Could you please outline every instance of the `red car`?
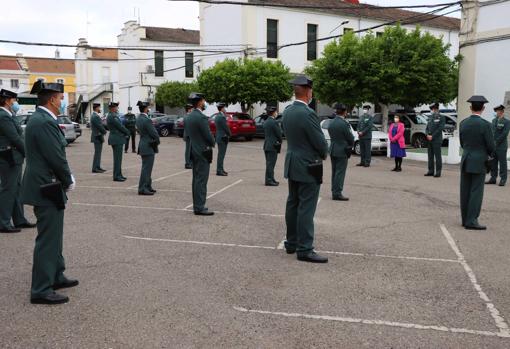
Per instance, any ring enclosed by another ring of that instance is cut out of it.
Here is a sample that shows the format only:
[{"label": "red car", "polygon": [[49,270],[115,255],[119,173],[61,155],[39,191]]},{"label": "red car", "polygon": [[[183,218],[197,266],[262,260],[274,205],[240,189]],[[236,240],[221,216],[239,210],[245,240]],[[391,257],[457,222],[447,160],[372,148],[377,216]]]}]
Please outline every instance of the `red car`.
[{"label": "red car", "polygon": [[[227,119],[227,123],[231,132],[232,136],[230,137],[235,138],[244,137],[247,141],[251,141],[256,134],[256,130],[255,121],[251,118],[249,114],[244,113],[232,112],[227,112],[226,115]],[[209,123],[211,131],[215,136],[216,131],[215,120],[214,122],[215,115],[209,118]]]}]

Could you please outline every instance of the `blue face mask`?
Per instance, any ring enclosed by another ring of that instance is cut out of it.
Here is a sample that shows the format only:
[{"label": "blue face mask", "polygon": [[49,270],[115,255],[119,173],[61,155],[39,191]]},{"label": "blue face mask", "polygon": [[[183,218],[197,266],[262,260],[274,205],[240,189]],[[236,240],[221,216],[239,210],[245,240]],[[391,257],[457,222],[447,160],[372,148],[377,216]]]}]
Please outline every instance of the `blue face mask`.
[{"label": "blue face mask", "polygon": [[18,102],[14,102],[14,103],[11,107],[12,112],[17,113],[20,109],[20,104],[19,106]]},{"label": "blue face mask", "polygon": [[62,100],[59,111],[61,115],[65,115],[66,111],[66,102],[63,100]]}]

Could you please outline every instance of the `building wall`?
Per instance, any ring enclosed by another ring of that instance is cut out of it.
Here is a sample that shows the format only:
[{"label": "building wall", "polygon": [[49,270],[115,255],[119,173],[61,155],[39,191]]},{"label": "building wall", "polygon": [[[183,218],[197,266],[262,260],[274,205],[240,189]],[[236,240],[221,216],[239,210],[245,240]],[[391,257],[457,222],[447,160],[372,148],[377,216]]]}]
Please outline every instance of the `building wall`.
[{"label": "building wall", "polygon": [[[16,71],[12,70],[0,70],[0,81],[1,79],[0,89],[6,89],[16,93],[21,93],[29,91],[31,87],[29,84],[28,73],[21,70]],[[18,88],[13,88],[11,85],[11,80],[18,80]]]}]

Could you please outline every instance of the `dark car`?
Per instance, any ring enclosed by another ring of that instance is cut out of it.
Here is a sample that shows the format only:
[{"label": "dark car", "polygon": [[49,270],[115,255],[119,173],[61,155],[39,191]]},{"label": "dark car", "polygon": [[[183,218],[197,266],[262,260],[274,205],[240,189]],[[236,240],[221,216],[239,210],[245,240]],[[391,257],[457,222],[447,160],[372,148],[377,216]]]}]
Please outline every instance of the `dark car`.
[{"label": "dark car", "polygon": [[167,137],[171,135],[173,132],[176,120],[177,120],[178,116],[170,115],[165,115],[163,116],[159,116],[152,118],[151,119],[152,123],[158,132],[159,135],[163,137]]},{"label": "dark car", "polygon": [[[266,120],[268,116],[264,113],[255,118],[256,133],[255,136],[258,137],[264,138],[265,136],[263,125]],[[282,123],[283,118],[283,114],[278,114],[278,115],[275,120],[278,125],[282,131],[282,136],[284,136],[283,121]]]},{"label": "dark car", "polygon": [[177,119],[174,126],[174,130],[177,135],[182,138],[184,133],[184,117],[182,116]]}]

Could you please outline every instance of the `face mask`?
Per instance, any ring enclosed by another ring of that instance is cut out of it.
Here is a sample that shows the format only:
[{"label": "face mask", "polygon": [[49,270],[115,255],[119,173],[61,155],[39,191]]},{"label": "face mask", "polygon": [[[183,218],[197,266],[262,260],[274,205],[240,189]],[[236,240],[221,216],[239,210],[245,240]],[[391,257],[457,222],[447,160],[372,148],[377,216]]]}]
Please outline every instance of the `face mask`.
[{"label": "face mask", "polygon": [[208,105],[207,103],[204,103],[201,108],[203,112],[204,111],[207,109]]},{"label": "face mask", "polygon": [[19,106],[18,102],[13,102],[15,103],[11,106],[11,110],[15,113],[17,113],[20,109],[20,104]]},{"label": "face mask", "polygon": [[400,119],[394,119],[395,124],[396,123],[400,122]]},{"label": "face mask", "polygon": [[151,113],[151,109],[148,109],[147,112],[148,114]]},{"label": "face mask", "polygon": [[65,113],[66,115],[66,102],[62,100],[61,103],[59,110],[60,114],[64,115]]}]

